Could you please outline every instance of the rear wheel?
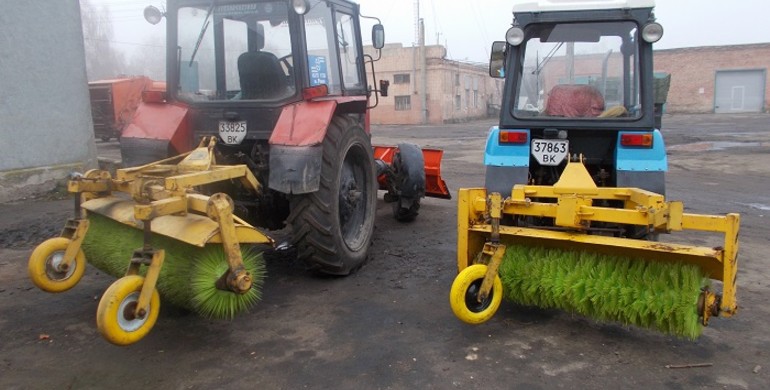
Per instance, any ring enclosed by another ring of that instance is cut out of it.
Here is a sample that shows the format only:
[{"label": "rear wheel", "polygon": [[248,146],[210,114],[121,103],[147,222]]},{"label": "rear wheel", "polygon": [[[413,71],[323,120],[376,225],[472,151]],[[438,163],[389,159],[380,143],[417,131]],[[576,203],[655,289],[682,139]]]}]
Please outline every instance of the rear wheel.
[{"label": "rear wheel", "polygon": [[358,122],[346,117],[334,117],[330,125],[322,145],[323,151],[320,184],[319,190],[312,193],[292,196],[288,221],[294,233],[294,242],[298,249],[298,257],[312,268],[324,273],[339,275],[347,275],[362,265],[366,258],[373,233],[376,202],[375,171],[370,140]]}]

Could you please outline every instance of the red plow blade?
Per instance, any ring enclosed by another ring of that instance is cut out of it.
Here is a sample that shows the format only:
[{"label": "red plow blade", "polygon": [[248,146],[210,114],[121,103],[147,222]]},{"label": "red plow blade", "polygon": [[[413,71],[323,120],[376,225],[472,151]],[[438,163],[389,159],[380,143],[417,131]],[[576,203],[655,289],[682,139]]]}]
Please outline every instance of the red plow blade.
[{"label": "red plow blade", "polygon": [[[441,177],[441,162],[443,155],[443,150],[438,149],[422,148],[424,160],[426,196],[447,199],[451,199],[451,194],[445,182]],[[398,148],[395,146],[383,146],[375,145],[373,148],[374,158],[383,161],[389,165],[392,163],[393,157]],[[379,178],[380,189],[386,190],[385,178]]]}]

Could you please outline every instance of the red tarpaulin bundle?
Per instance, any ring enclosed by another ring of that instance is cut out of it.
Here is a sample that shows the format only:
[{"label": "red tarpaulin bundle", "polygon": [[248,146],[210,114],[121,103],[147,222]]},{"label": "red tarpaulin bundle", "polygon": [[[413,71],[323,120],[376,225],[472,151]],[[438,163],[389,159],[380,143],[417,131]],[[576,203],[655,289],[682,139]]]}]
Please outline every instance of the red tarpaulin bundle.
[{"label": "red tarpaulin bundle", "polygon": [[604,111],[604,100],[600,92],[594,87],[587,85],[556,85],[550,92],[546,105],[545,114],[551,116],[576,117],[597,117]]}]

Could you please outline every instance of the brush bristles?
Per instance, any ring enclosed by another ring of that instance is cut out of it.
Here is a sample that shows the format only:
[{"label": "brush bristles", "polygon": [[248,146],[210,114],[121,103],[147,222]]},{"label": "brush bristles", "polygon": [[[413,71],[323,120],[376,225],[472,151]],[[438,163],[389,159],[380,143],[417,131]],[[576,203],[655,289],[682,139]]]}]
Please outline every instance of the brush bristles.
[{"label": "brush bristles", "polygon": [[195,270],[191,273],[190,288],[192,295],[192,301],[199,314],[208,318],[224,318],[231,319],[241,312],[247,311],[252,306],[261,299],[261,290],[266,271],[264,265],[261,254],[255,254],[250,251],[243,253],[243,262],[246,269],[250,274],[253,282],[251,287],[244,295],[217,289],[214,282],[226,272],[228,268],[225,252],[221,251],[208,251],[194,264]]},{"label": "brush bristles", "polygon": [[[242,255],[245,268],[251,274],[252,287],[245,295],[227,291],[217,290],[215,284],[228,268],[225,254],[221,244],[209,244],[202,248],[191,245],[160,235],[152,235],[152,248],[165,249],[165,256],[157,284],[157,289],[165,301],[195,312],[207,318],[230,319],[253,306],[261,298],[261,289],[265,275],[265,267],[262,255],[242,247]],[[87,261],[102,271],[114,277],[122,277],[127,270],[132,253],[143,245],[142,232],[98,214],[90,213],[88,217],[91,224],[82,245]],[[142,267],[141,274],[145,273],[146,267]]]},{"label": "brush bristles", "polygon": [[499,271],[507,299],[519,304],[563,310],[576,313],[602,321],[609,321],[655,329],[667,333],[692,339],[698,338],[702,330],[697,311],[697,303],[701,290],[709,281],[698,268],[692,265],[640,260],[582,252],[508,245]]}]

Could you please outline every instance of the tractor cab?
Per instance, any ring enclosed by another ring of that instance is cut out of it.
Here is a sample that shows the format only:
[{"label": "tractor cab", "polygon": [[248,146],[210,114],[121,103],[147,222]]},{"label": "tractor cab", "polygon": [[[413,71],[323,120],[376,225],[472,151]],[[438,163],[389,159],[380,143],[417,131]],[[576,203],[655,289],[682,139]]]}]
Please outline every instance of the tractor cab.
[{"label": "tractor cab", "polygon": [[348,2],[322,1],[307,2],[297,1],[201,1],[181,0],[169,2],[169,12],[176,13],[168,27],[169,47],[168,66],[170,70],[169,91],[173,98],[192,104],[212,104],[231,107],[244,106],[268,106],[303,98],[301,92],[307,88],[325,85],[329,94],[367,95],[363,59],[363,53],[360,39],[357,6]]},{"label": "tractor cab", "polygon": [[660,98],[656,98],[652,44],[661,38],[664,29],[655,20],[652,0],[617,1],[586,0],[569,2],[528,2],[515,5],[513,25],[506,33],[506,40],[493,43],[490,62],[490,76],[506,80],[499,126],[490,131],[485,161],[487,168],[487,187],[508,195],[513,184],[555,184],[570,158],[581,157],[597,185],[639,187],[659,193],[665,193],[663,173],[666,169],[665,149],[659,130]]},{"label": "tractor cab", "polygon": [[[170,0],[164,13],[151,5],[144,11],[147,21],[154,24],[166,18],[167,51],[166,55],[167,89],[164,96],[151,99],[149,103],[169,103],[162,114],[144,115],[139,119],[160,116],[163,124],[139,123],[127,131],[125,142],[121,145],[124,163],[130,167],[187,151],[203,136],[219,136],[218,149],[231,148],[224,155],[234,155],[239,151],[253,159],[257,166],[267,167],[268,141],[277,128],[282,128],[279,118],[286,107],[311,99],[324,98],[336,100],[343,111],[364,115],[369,105],[369,90],[364,65],[369,57],[364,55],[359,24],[359,5],[345,0]],[[384,31],[381,24],[376,24],[372,32],[373,45],[377,50],[384,45]],[[266,182],[268,172],[257,172],[258,177]]]}]

